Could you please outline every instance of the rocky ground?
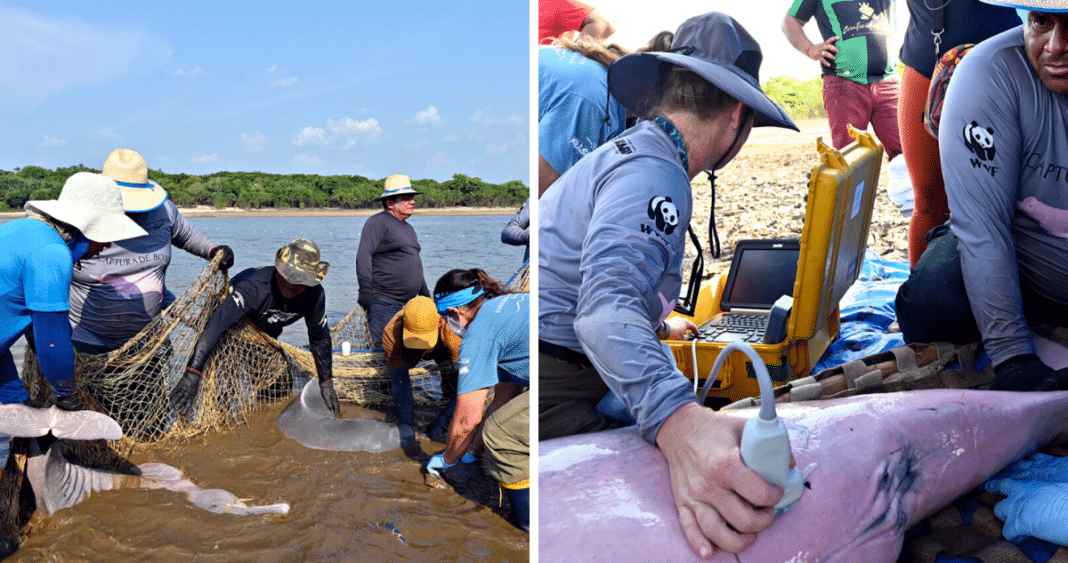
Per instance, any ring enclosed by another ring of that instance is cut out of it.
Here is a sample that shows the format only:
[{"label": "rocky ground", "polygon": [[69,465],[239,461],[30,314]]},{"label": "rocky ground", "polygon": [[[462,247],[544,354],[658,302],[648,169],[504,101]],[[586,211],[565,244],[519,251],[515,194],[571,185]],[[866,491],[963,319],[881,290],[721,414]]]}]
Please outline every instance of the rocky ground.
[{"label": "rocky ground", "polygon": [[[825,119],[800,122],[801,133],[775,128],[756,129],[737,157],[716,175],[716,222],[723,255],[714,261],[708,248],[708,228],[711,191],[707,176],[701,173],[694,181],[694,208],[692,224],[704,250],[706,278],[718,273],[727,274],[734,245],[738,240],[752,238],[799,238],[803,223],[809,175],[817,163],[816,139],[821,136],[829,145],[830,135]],[[908,219],[887,196],[888,166],[884,156],[867,247],[885,260],[907,261],[907,237]],[[694,253],[694,247],[688,243],[684,270],[687,276]]]}]

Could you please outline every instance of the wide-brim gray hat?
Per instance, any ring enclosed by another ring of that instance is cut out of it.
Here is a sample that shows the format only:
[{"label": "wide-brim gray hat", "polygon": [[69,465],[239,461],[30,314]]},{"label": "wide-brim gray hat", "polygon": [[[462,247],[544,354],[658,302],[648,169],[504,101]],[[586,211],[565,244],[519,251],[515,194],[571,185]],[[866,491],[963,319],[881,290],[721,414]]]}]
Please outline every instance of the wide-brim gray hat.
[{"label": "wide-brim gray hat", "polygon": [[412,188],[409,176],[399,174],[395,174],[386,178],[384,184],[384,190],[382,194],[371,201],[378,201],[386,198],[404,195],[419,195],[423,193]]},{"label": "wide-brim gray hat", "polygon": [[658,90],[663,77],[672,64],[691,70],[755,112],[754,126],[774,126],[799,130],[787,113],[764,93],[759,82],[759,69],[762,59],[761,47],[746,30],[731,17],[717,11],[687,19],[678,29],[673,40],[671,51],[629,54],[617,60],[609,67],[607,80],[609,90],[622,105],[635,115],[644,116],[659,102]]},{"label": "wide-brim gray hat", "polygon": [[1033,11],[1050,12],[1068,12],[1068,0],[1018,0],[1008,1],[982,0],[985,3],[993,5]]},{"label": "wide-brim gray hat", "polygon": [[102,174],[113,180],[121,187],[124,209],[129,212],[143,212],[155,209],[162,205],[168,198],[168,194],[164,188],[157,183],[148,179],[148,169],[144,158],[137,152],[129,149],[119,148],[110,153],[102,169]]},{"label": "wide-brim gray hat", "polygon": [[275,268],[287,282],[295,285],[312,286],[319,285],[325,277],[330,267],[330,263],[320,261],[320,250],[315,242],[305,239],[299,238],[280,248],[276,253]]},{"label": "wide-brim gray hat", "polygon": [[78,172],[67,179],[57,200],[27,201],[25,209],[35,211],[77,228],[86,238],[93,242],[106,243],[146,236],[147,232],[125,214],[120,188],[114,181],[100,174],[85,172]]}]

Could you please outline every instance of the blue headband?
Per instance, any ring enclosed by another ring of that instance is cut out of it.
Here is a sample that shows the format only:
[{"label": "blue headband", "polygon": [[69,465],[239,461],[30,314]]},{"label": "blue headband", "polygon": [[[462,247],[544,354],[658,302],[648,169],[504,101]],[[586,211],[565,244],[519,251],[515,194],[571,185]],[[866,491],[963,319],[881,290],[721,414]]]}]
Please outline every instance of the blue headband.
[{"label": "blue headband", "polygon": [[464,306],[471,302],[484,293],[483,289],[477,285],[448,294],[444,293],[435,295],[436,306],[439,314],[445,314],[447,309]]}]

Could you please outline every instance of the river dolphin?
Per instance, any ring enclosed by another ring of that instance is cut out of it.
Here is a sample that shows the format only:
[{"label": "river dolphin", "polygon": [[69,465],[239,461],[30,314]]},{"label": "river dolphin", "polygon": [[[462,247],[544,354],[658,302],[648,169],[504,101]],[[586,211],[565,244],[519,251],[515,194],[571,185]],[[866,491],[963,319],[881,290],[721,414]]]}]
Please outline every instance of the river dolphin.
[{"label": "river dolphin", "polygon": [[277,424],[285,435],[307,447],[315,449],[339,451],[363,451],[378,453],[392,450],[401,446],[398,426],[376,419],[339,419],[334,416],[323,401],[317,379],[311,379],[278,417]]},{"label": "river dolphin", "polygon": [[256,506],[250,506],[228,491],[220,489],[203,489],[184,477],[181,471],[169,465],[158,463],[146,463],[138,466],[142,474],[138,476],[126,475],[100,469],[86,467],[68,462],[59,441],[41,452],[36,441],[31,441],[26,466],[26,475],[35,494],[38,509],[50,516],[58,510],[72,506],[97,491],[125,488],[164,489],[184,493],[193,504],[207,511],[223,514],[245,515],[268,513],[288,514],[289,505],[284,503]]},{"label": "river dolphin", "polygon": [[[1009,463],[1051,441],[1068,428],[1068,393],[1022,393],[961,390],[929,390],[859,396],[837,400],[779,404],[777,410],[789,429],[792,451],[798,468],[805,474],[806,487],[796,505],[773,522],[743,554],[715,553],[712,562],[802,563],[835,562],[894,563],[900,554],[906,530],[980,484]],[[701,561],[682,535],[664,456],[630,427],[540,442],[539,463],[539,554],[546,561]],[[726,412],[752,418],[756,408]]]},{"label": "river dolphin", "polygon": [[49,434],[60,439],[77,440],[118,439],[122,437],[121,426],[107,415],[92,411],[63,411],[53,406],[47,409],[35,408],[19,404],[0,405],[0,432],[20,438],[27,438],[25,474],[33,490],[37,508],[49,516],[61,509],[72,506],[97,491],[124,488],[166,489],[184,493],[195,505],[208,511],[243,515],[270,512],[286,514],[290,506],[284,503],[261,506],[248,506],[231,493],[220,489],[205,490],[184,478],[180,470],[166,464],[148,463],[138,466],[142,475],[134,476],[70,463],[65,456],[66,443],[48,438],[40,441],[35,439]]}]

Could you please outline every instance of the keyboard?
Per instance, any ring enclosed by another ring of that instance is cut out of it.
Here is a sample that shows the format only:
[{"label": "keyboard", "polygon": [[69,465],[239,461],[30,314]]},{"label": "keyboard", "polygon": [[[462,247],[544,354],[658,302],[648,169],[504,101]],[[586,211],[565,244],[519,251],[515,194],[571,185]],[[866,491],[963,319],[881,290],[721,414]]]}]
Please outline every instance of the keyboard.
[{"label": "keyboard", "polygon": [[767,326],[768,316],[757,314],[731,314],[718,315],[701,326],[696,339],[703,342],[728,342],[739,341],[749,343],[761,343]]}]

